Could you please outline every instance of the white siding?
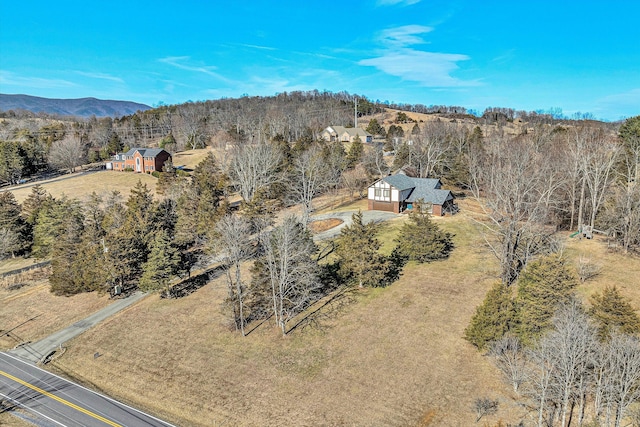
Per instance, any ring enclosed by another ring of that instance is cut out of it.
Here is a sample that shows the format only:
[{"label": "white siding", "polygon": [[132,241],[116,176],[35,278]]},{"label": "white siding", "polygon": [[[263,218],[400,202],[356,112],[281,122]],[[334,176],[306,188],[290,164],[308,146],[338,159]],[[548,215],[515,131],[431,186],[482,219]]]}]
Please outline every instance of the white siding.
[{"label": "white siding", "polygon": [[[378,181],[368,189],[368,198],[377,201],[381,201],[390,202],[391,198],[392,190],[390,185],[383,181]],[[392,191],[396,191],[395,189]]]},{"label": "white siding", "polygon": [[399,201],[399,192],[396,188],[392,189],[391,194],[392,201],[396,202]]}]

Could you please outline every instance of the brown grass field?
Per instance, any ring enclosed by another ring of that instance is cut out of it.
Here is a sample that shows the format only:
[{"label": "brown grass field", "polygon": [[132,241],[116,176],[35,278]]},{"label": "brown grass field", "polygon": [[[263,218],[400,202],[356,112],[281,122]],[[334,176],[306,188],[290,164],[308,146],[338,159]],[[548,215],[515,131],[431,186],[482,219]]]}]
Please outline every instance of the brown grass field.
[{"label": "brown grass field", "polygon": [[[321,310],[316,322],[282,337],[272,323],[248,326],[253,330],[246,338],[231,330],[220,307],[226,291],[223,276],[194,293],[179,300],[163,300],[154,294],[69,342],[66,354],[51,365],[52,369],[182,426],[468,426],[472,425],[495,426],[499,421],[514,423],[526,415],[491,362],[463,339],[463,330],[498,274],[497,263],[484,244],[478,226],[469,217],[479,211],[471,200],[458,200],[463,212],[453,217],[435,218],[439,225],[455,234],[455,249],[448,260],[422,265],[408,263],[400,280],[387,288],[355,291],[338,308]],[[40,313],[41,317],[20,329],[25,337],[40,337],[74,321],[108,303],[107,298],[92,294],[65,298],[51,296],[43,282],[11,292],[0,288],[0,327]],[[640,290],[635,285],[640,274],[640,259],[608,251],[605,239],[583,240],[566,238],[565,255],[574,262],[581,254],[602,265],[601,274],[578,289],[583,298],[613,283],[640,308]],[[475,424],[474,399],[484,397],[499,400],[499,411]],[[390,251],[402,219],[385,224],[380,233],[384,251]],[[362,201],[340,209],[359,209]],[[94,360],[96,351],[103,355]]]},{"label": "brown grass field", "polygon": [[[139,180],[149,188],[154,195],[155,193],[157,179],[151,175],[129,172],[118,172],[104,170],[85,175],[76,174],[64,175],[48,181],[41,181],[42,187],[57,199],[65,195],[70,198],[76,198],[80,200],[85,200],[93,191],[100,195],[105,195],[116,189],[120,192],[124,201],[129,195],[130,189],[134,187]],[[178,153],[173,156],[174,165],[192,169],[208,155],[209,149],[198,149]],[[30,195],[32,186],[28,184],[9,189],[20,203]]]}]

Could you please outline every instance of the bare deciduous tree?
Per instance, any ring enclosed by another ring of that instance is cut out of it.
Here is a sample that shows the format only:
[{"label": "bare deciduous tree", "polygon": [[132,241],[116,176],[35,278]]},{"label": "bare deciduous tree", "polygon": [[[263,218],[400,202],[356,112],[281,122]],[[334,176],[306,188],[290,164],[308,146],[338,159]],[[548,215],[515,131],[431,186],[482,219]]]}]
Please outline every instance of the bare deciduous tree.
[{"label": "bare deciduous tree", "polygon": [[246,202],[251,202],[259,189],[264,189],[274,183],[281,179],[278,169],[281,162],[281,153],[271,145],[265,144],[258,144],[256,145],[243,145],[236,148],[231,164],[229,173],[231,177],[238,189],[242,198]]},{"label": "bare deciduous tree", "polygon": [[546,154],[547,150],[538,151],[529,139],[520,137],[513,139],[494,137],[486,146],[484,152],[476,153],[472,158],[472,182],[477,186],[473,189],[477,197],[483,196],[481,201],[490,222],[487,228],[494,239],[487,238],[489,246],[500,262],[501,270],[501,278],[506,285],[512,284],[531,257],[545,250],[554,231],[546,226],[555,200],[554,195],[560,183],[552,161]]},{"label": "bare deciduous tree", "polygon": [[321,286],[318,274],[317,262],[311,256],[316,252],[316,248],[309,234],[296,217],[290,216],[285,218],[282,224],[262,236],[262,241],[271,289],[274,319],[285,335],[287,322],[296,314],[308,306],[316,297],[315,293]]},{"label": "bare deciduous tree", "polygon": [[305,226],[309,221],[309,216],[313,209],[312,203],[314,198],[330,186],[332,175],[332,171],[323,160],[321,151],[318,147],[314,147],[302,153],[294,160],[292,171],[286,183],[288,194],[293,202],[302,206],[302,222]]},{"label": "bare deciduous tree", "polygon": [[237,330],[239,328],[243,336],[245,335],[245,314],[244,299],[246,288],[243,282],[241,272],[241,263],[249,258],[253,252],[252,238],[250,231],[250,223],[246,220],[236,215],[227,215],[220,220],[216,225],[215,230],[215,234],[212,245],[223,265],[226,273],[228,289],[228,295],[229,301],[233,308],[234,322]]},{"label": "bare deciduous tree", "polygon": [[495,362],[498,367],[505,375],[516,393],[518,392],[520,385],[524,382],[526,374],[526,366],[527,362],[522,345],[517,337],[508,335],[492,344],[489,354],[493,357]]},{"label": "bare deciduous tree", "polygon": [[53,165],[59,168],[69,169],[73,173],[77,167],[85,163],[86,148],[80,136],[74,133],[68,133],[63,139],[53,142],[49,152],[49,162]]}]

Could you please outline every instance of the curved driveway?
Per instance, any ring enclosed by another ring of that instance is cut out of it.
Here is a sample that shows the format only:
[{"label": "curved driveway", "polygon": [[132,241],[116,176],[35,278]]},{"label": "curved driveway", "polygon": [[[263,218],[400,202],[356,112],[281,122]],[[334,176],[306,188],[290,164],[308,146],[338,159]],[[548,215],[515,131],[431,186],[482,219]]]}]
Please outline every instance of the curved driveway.
[{"label": "curved driveway", "polygon": [[[312,216],[310,221],[324,220],[334,218],[342,220],[343,223],[335,227],[320,233],[314,235],[314,240],[322,240],[335,237],[339,234],[341,229],[352,224],[352,214],[359,212],[355,210],[353,211],[333,212]],[[370,210],[362,211],[364,223],[370,223],[371,222],[378,223],[397,218],[399,218],[403,215],[390,212]]]}]

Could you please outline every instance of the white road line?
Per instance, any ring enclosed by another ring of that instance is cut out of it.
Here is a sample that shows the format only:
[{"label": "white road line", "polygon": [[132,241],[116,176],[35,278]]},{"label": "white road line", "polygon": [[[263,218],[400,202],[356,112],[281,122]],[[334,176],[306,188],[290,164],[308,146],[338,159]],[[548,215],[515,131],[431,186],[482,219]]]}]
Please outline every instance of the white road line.
[{"label": "white road line", "polygon": [[[21,407],[30,412],[32,412],[43,418],[48,420],[60,426],[65,427],[69,427],[39,412],[34,409],[27,406],[12,398],[1,393],[0,392],[0,396],[1,396],[18,406]],[[29,398],[32,399],[34,398]]]},{"label": "white road line", "polygon": [[[140,414],[148,417],[165,425],[169,427],[178,427],[176,426],[133,407],[132,407],[105,395],[87,388],[79,384],[72,382],[46,370],[40,368],[34,365],[31,365],[22,360],[11,355],[6,353],[0,353],[0,355],[4,355],[21,363],[28,366],[33,367],[43,372],[58,378],[64,381],[74,385],[96,395],[100,396],[116,404],[129,409]],[[33,374],[28,374],[31,375],[33,378]]]}]

